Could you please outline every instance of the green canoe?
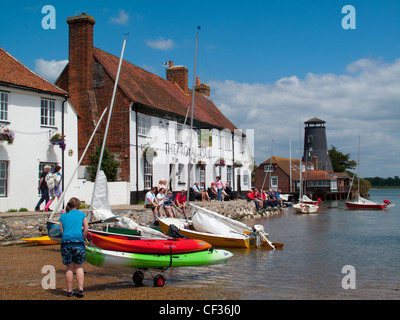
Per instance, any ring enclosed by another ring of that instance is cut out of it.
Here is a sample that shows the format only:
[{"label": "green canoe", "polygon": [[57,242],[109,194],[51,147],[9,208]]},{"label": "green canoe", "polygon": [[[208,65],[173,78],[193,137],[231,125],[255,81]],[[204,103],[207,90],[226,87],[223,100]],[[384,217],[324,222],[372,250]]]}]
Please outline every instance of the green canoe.
[{"label": "green canoe", "polygon": [[234,255],[230,252],[225,250],[218,249],[182,254],[165,255],[132,253],[104,250],[96,247],[86,246],[86,261],[91,264],[96,266],[109,267],[142,268],[142,269],[153,268],[179,267],[188,266],[196,266],[205,265],[224,264]]}]

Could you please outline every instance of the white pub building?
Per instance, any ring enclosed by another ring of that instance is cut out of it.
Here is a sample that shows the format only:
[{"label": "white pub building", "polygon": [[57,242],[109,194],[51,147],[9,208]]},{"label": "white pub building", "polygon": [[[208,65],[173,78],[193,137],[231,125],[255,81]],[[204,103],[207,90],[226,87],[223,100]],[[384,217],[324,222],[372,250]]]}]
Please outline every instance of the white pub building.
[{"label": "white pub building", "polygon": [[[61,173],[72,172],[77,164],[77,114],[68,100],[68,93],[35,73],[2,48],[0,48],[0,212],[19,210],[27,210],[32,211],[40,198],[38,187],[40,175],[45,165],[49,165],[53,170],[56,165],[63,167]],[[64,152],[59,144],[52,143],[51,138],[57,134],[65,137],[65,145]],[[67,197],[75,196],[77,191],[77,179],[71,183]],[[41,209],[45,208],[43,203]]]}]

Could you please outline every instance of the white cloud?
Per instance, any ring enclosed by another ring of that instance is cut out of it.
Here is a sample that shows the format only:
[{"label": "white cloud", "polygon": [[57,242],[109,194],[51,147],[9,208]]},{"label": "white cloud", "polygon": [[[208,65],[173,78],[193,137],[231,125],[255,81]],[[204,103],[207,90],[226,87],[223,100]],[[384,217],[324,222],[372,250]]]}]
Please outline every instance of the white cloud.
[{"label": "white cloud", "polygon": [[161,50],[169,50],[173,48],[174,46],[175,45],[173,40],[171,39],[164,39],[164,38],[160,36],[158,39],[154,40],[148,40],[146,41],[146,45],[154,49]]},{"label": "white cloud", "polygon": [[349,73],[339,75],[331,74],[317,74],[309,73],[303,80],[295,76],[280,79],[273,84],[256,84],[240,83],[229,80],[210,83],[215,102],[223,101],[219,108],[239,129],[255,129],[255,157],[258,164],[271,156],[271,142],[274,138],[274,155],[289,157],[289,140],[292,139],[292,156],[299,159],[299,131],[304,132],[304,121],[316,116],[326,121],[328,149],[332,144],[344,153],[351,153],[352,159],[357,160],[358,137],[361,133],[361,176],[395,176],[400,172],[400,107],[400,58],[391,63],[385,63],[381,60],[361,59],[346,66]]},{"label": "white cloud", "polygon": [[35,69],[34,71],[48,80],[52,82],[54,82],[58,77],[68,62],[68,60],[63,60],[57,61],[55,60],[47,61],[41,58],[35,60]]},{"label": "white cloud", "polygon": [[126,26],[128,23],[130,19],[130,17],[128,13],[125,10],[119,9],[119,15],[115,17],[111,17],[110,21],[111,23],[120,24]]}]

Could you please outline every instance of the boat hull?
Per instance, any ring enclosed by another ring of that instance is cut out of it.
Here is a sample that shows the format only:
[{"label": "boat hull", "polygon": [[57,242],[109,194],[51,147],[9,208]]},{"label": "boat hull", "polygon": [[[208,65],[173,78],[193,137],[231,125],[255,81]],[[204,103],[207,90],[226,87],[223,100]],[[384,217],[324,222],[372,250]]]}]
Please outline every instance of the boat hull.
[{"label": "boat hull", "polygon": [[386,205],[382,204],[367,204],[352,202],[346,202],[346,205],[348,209],[352,209],[377,210],[382,210],[386,208]]},{"label": "boat hull", "polygon": [[[251,246],[255,247],[255,241],[249,241],[254,239],[246,237],[241,238],[227,237],[206,233],[196,231],[187,229],[179,228],[179,232],[184,236],[191,239],[196,239],[204,241],[210,244],[216,248],[250,248]],[[163,219],[159,219],[160,226],[163,233],[167,234],[169,229],[169,224],[165,223]]]},{"label": "boat hull", "polygon": [[231,252],[224,250],[211,250],[182,254],[172,254],[165,255],[132,253],[104,250],[99,248],[87,246],[86,249],[85,259],[89,263],[96,266],[112,268],[132,268],[145,269],[156,268],[179,267],[222,264],[226,263],[233,255]]},{"label": "boat hull", "polygon": [[210,244],[204,241],[193,239],[155,239],[143,238],[129,239],[123,235],[117,236],[112,235],[104,236],[89,232],[87,238],[96,246],[104,250],[128,252],[134,253],[157,254],[178,254],[202,251],[212,248]]}]

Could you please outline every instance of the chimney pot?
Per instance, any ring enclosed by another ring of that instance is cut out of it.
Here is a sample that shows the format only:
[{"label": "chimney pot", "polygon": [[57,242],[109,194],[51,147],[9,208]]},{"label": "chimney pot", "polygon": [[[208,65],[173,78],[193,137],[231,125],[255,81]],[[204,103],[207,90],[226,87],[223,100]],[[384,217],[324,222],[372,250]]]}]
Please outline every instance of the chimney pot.
[{"label": "chimney pot", "polygon": [[201,82],[200,81],[200,77],[196,77],[196,86],[199,86]]},{"label": "chimney pot", "polygon": [[169,68],[172,68],[173,66],[173,61],[169,61]]}]

